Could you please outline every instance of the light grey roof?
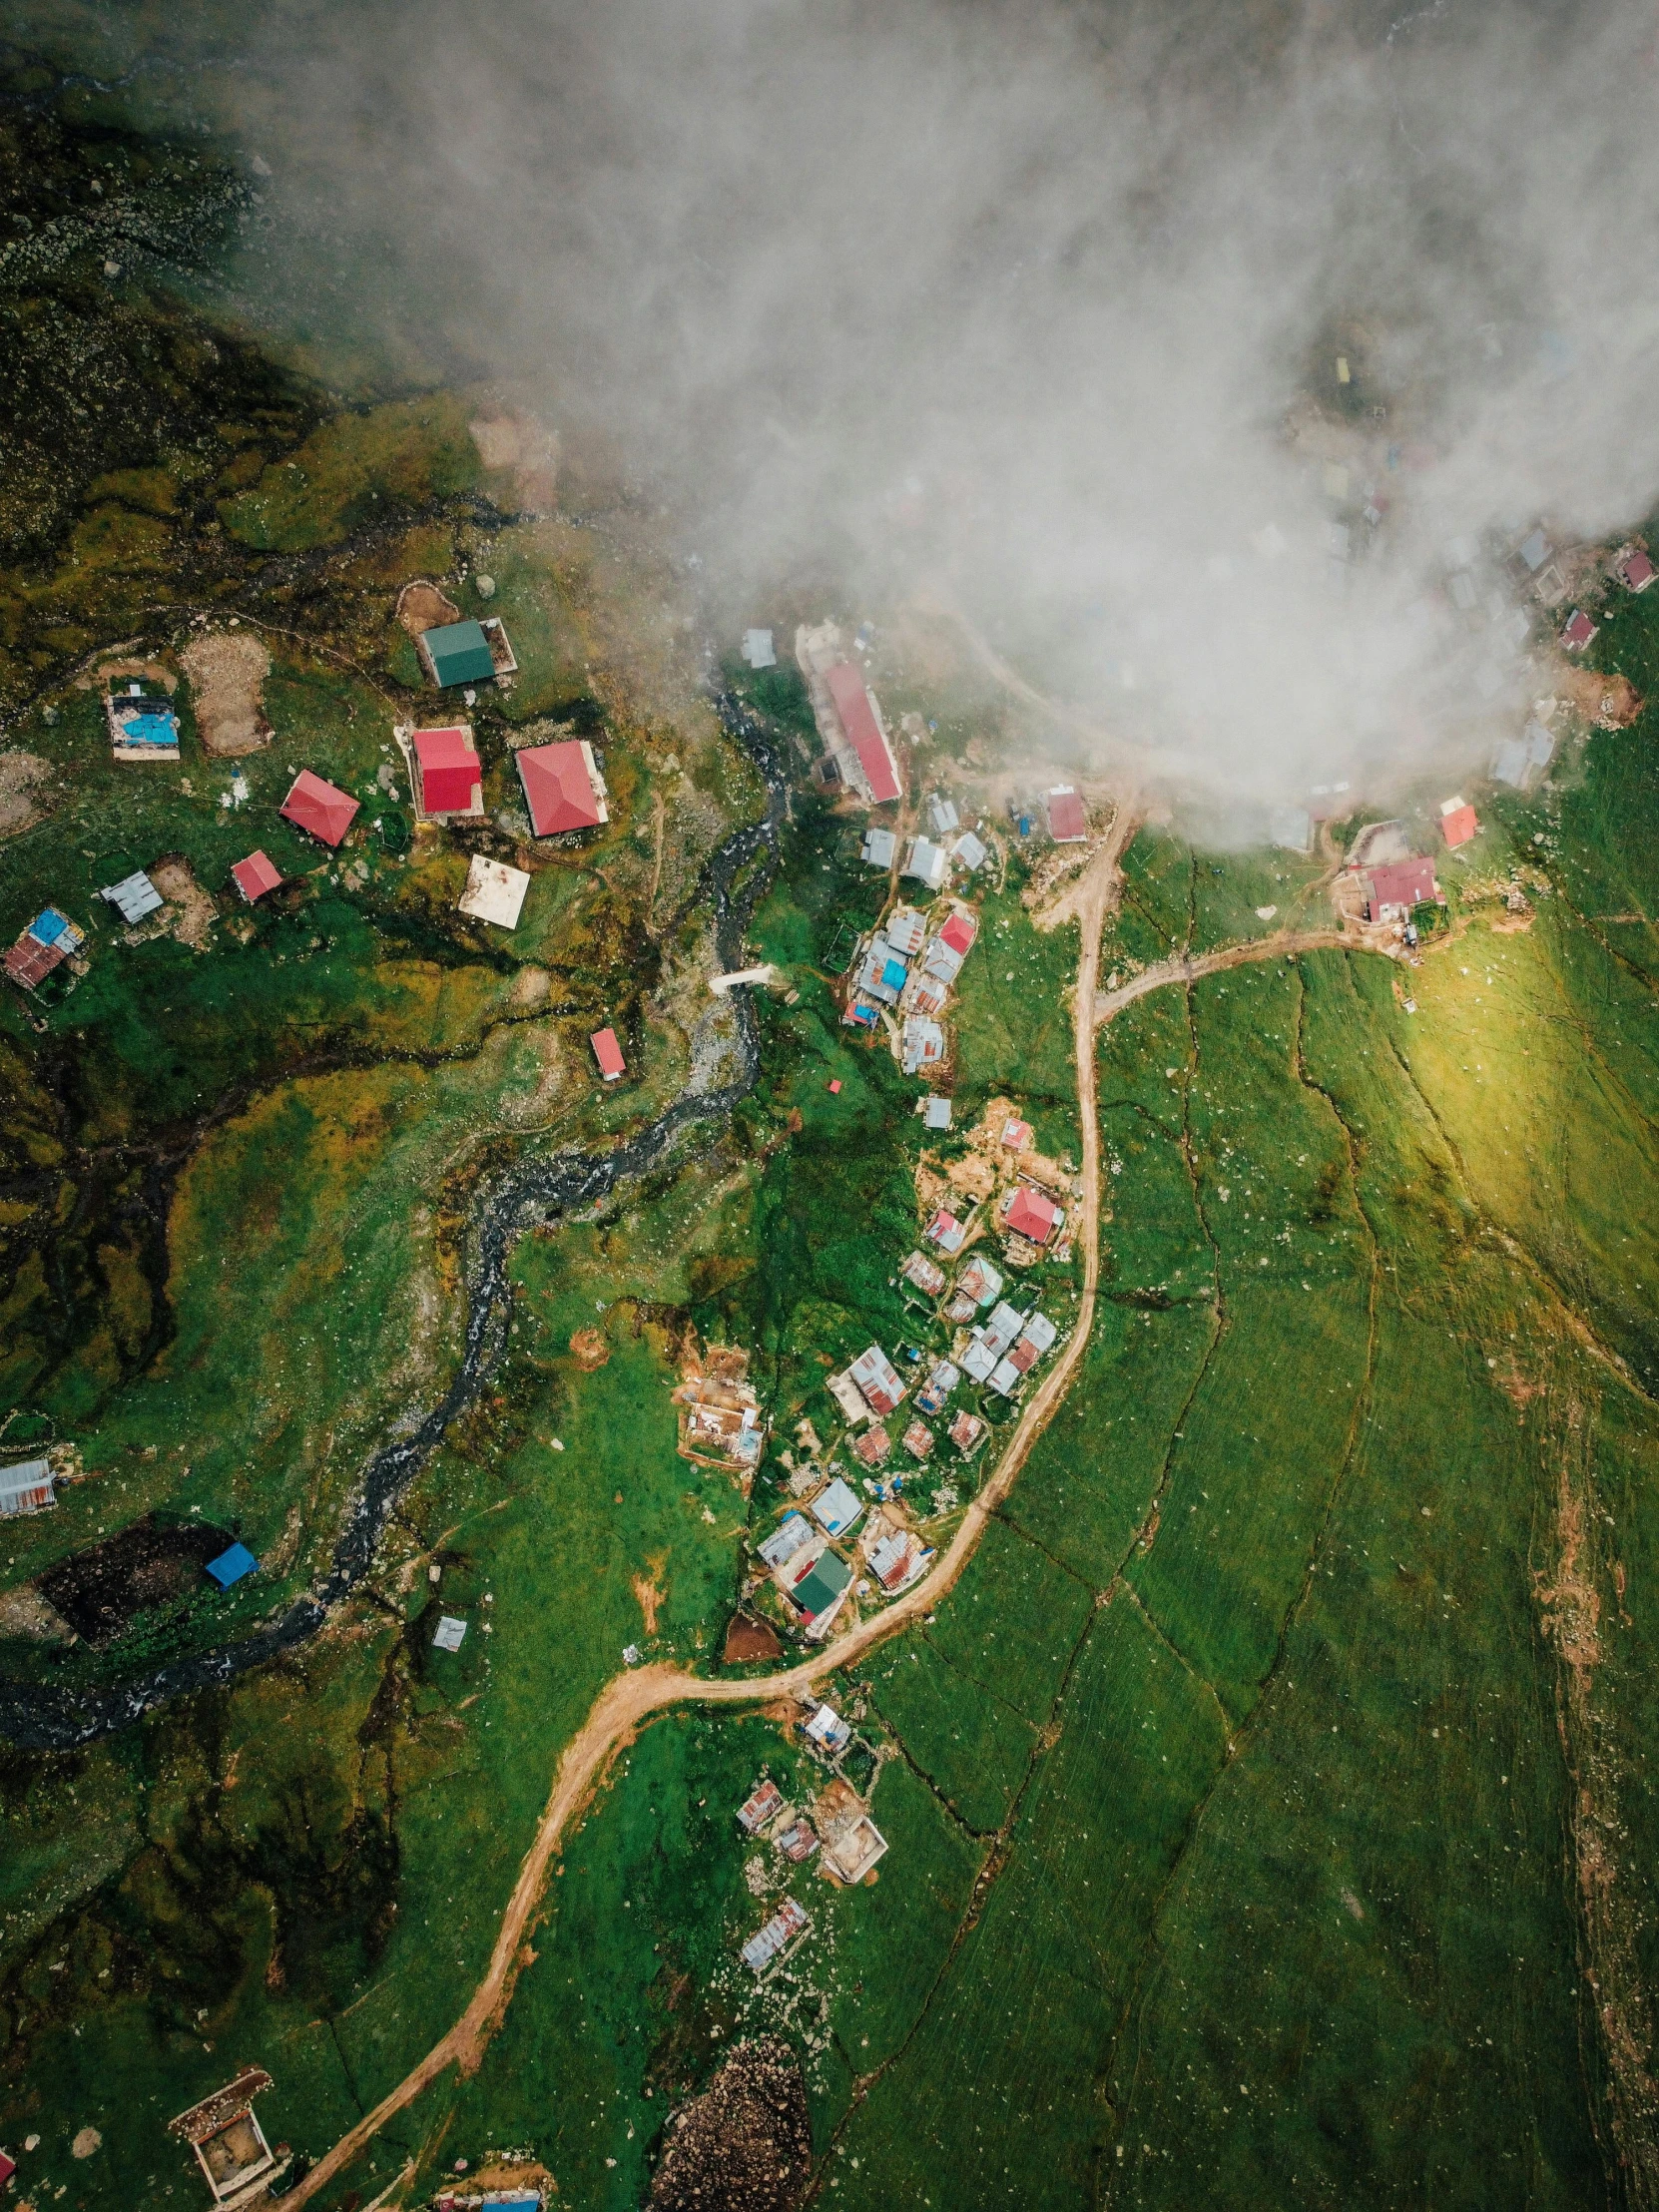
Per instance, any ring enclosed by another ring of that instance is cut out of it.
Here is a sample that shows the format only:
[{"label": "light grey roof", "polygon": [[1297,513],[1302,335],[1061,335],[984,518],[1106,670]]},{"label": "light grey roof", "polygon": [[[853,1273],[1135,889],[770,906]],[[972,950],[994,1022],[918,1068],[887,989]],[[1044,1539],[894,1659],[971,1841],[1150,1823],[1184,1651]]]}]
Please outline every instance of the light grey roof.
[{"label": "light grey roof", "polygon": [[926,1102],[924,1113],[924,1126],[930,1130],[943,1130],[951,1127],[951,1100],[943,1097],[930,1097]]},{"label": "light grey roof", "polygon": [[895,832],[887,830],[873,828],[865,831],[861,848],[861,856],[865,862],[882,868],[890,866],[896,844]]},{"label": "light grey roof", "polygon": [[138,871],[116,883],[102,889],[100,895],[116,907],[130,924],[135,923],[164,904],[162,896],[146,873]]},{"label": "light grey roof", "polygon": [[954,844],[954,857],[964,865],[970,872],[982,865],[986,857],[986,847],[973,830],[963,831]]}]

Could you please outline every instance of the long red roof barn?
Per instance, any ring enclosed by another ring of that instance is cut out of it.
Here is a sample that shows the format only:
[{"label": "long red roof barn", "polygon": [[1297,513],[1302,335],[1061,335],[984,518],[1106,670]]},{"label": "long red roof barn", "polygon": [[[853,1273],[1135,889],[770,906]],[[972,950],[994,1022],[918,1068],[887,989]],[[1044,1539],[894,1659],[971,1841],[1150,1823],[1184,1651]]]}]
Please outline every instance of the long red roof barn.
[{"label": "long red roof barn", "polygon": [[1396,905],[1408,908],[1436,898],[1438,894],[1431,858],[1417,857],[1405,861],[1375,866],[1369,872],[1371,888],[1369,901],[1370,918],[1376,919],[1382,905]]},{"label": "long red roof barn", "polygon": [[349,795],[307,770],[300,770],[278,813],[331,847],[338,845],[346,834],[359,808],[359,803]]},{"label": "long red roof barn", "polygon": [[418,796],[423,814],[472,813],[476,804],[481,808],[481,764],[467,730],[459,726],[413,731],[411,741],[417,766]]},{"label": "long red roof barn", "polygon": [[849,663],[839,662],[830,668],[827,679],[840,723],[869,783],[874,803],[883,804],[900,798],[900,786],[892,753],[878,723],[858,670]]},{"label": "long red roof barn", "polygon": [[283,879],[262,848],[257,850],[233,865],[231,872],[239,890],[248,903],[253,904],[262,896],[279,886]]},{"label": "long red roof barn", "polygon": [[570,741],[518,751],[516,760],[535,835],[544,836],[594,827],[608,821],[605,785],[594,761],[591,746],[585,741]]},{"label": "long red roof barn", "polygon": [[1025,1237],[1033,1244],[1041,1245],[1045,1243],[1062,1217],[1061,1210],[1046,1195],[1022,1184],[1016,1190],[1004,1216],[1004,1224],[1010,1231]]},{"label": "long red roof barn", "polygon": [[625,1072],[625,1062],[614,1029],[608,1027],[590,1036],[590,1043],[603,1078],[607,1082],[617,1079]]}]

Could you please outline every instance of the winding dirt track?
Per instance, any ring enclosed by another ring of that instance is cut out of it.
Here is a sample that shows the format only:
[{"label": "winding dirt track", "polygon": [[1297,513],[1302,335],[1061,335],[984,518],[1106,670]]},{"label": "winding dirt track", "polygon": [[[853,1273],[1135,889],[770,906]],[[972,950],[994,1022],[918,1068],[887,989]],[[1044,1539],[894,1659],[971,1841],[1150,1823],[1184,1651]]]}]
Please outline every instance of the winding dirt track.
[{"label": "winding dirt track", "polygon": [[1391,957],[1396,940],[1387,929],[1357,924],[1353,929],[1283,930],[1209,953],[1174,958],[1151,965],[1116,990],[1096,995],[1094,1016],[1096,1025],[1105,1024],[1131,1003],[1170,983],[1183,983],[1256,962],[1274,960],[1317,949],[1364,951]]},{"label": "winding dirt track", "polygon": [[[1079,919],[1081,942],[1074,1001],[1074,1054],[1081,1129],[1082,1174],[1081,1239],[1085,1272],[1076,1321],[1055,1365],[1026,1405],[994,1473],[967,1509],[950,1544],[925,1578],[891,1606],[791,1669],[762,1678],[707,1680],[666,1663],[625,1673],[608,1683],[560,1760],[551,1794],[505,1909],[486,1971],[460,2017],[434,2047],[281,2199],[284,2207],[299,2207],[329,2184],[379,2130],[452,2064],[464,2075],[474,2071],[510,2000],[557,1848],[609,1765],[649,1717],[679,1703],[758,1705],[794,1693],[850,1664],[930,1610],[957,1580],[1070,1385],[1091,1334],[1098,1286],[1100,1195],[1094,1039],[1101,1013],[1097,987],[1102,923],[1120,888],[1119,860],[1135,824],[1122,808],[1081,879],[1066,892],[1065,913]],[[1148,970],[1112,998],[1126,1003],[1176,976]],[[1272,952],[1253,944],[1246,957],[1270,957]],[[1340,941],[1331,933],[1310,933],[1321,944]],[[1218,955],[1212,965],[1238,964]],[[1193,972],[1211,972],[1201,960]]]}]

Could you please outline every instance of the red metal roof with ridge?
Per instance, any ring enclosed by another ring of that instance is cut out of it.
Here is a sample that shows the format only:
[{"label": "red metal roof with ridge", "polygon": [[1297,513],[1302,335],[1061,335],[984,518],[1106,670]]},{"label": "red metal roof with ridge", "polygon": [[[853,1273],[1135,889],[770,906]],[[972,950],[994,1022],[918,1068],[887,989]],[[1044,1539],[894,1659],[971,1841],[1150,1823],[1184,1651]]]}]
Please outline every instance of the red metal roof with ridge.
[{"label": "red metal roof with ridge", "polygon": [[1046,794],[1046,807],[1051,836],[1057,841],[1074,841],[1084,839],[1087,834],[1085,814],[1080,796],[1074,790],[1056,790]]},{"label": "red metal roof with ridge", "polygon": [[1045,1243],[1060,1217],[1060,1209],[1043,1194],[1021,1185],[1016,1191],[1004,1218],[1006,1228],[1039,1245]]},{"label": "red metal roof with ridge", "polygon": [[602,1075],[608,1080],[621,1075],[625,1070],[625,1063],[614,1029],[608,1027],[590,1036],[590,1043]]},{"label": "red metal roof with ridge", "polygon": [[233,865],[231,873],[246,900],[252,904],[265,894],[280,885],[282,878],[262,848],[257,850]]},{"label": "red metal roof with ridge", "polygon": [[972,918],[960,912],[952,912],[938,932],[940,940],[953,951],[964,956],[976,939],[976,924]]},{"label": "red metal roof with ridge", "polygon": [[346,834],[359,808],[359,803],[346,793],[307,770],[300,770],[278,813],[331,847],[337,846]]},{"label": "red metal roof with ridge", "polygon": [[516,759],[535,835],[549,835],[596,826],[606,819],[594,790],[581,741],[570,741],[518,751]]}]

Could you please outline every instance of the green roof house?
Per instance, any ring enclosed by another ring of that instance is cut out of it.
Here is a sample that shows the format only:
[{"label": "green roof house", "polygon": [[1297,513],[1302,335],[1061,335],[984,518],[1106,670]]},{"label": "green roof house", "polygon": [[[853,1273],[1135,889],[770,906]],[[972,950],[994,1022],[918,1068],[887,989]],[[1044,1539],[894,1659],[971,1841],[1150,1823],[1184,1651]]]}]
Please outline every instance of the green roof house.
[{"label": "green roof house", "polygon": [[825,1549],[815,1556],[810,1549],[802,1566],[791,1561],[778,1577],[792,1601],[802,1611],[810,1640],[821,1640],[840,1607],[852,1579],[850,1568],[833,1550]]},{"label": "green roof house", "polygon": [[440,688],[493,681],[496,671],[488,640],[479,621],[469,620],[426,630],[418,640],[421,656],[434,683]]}]

